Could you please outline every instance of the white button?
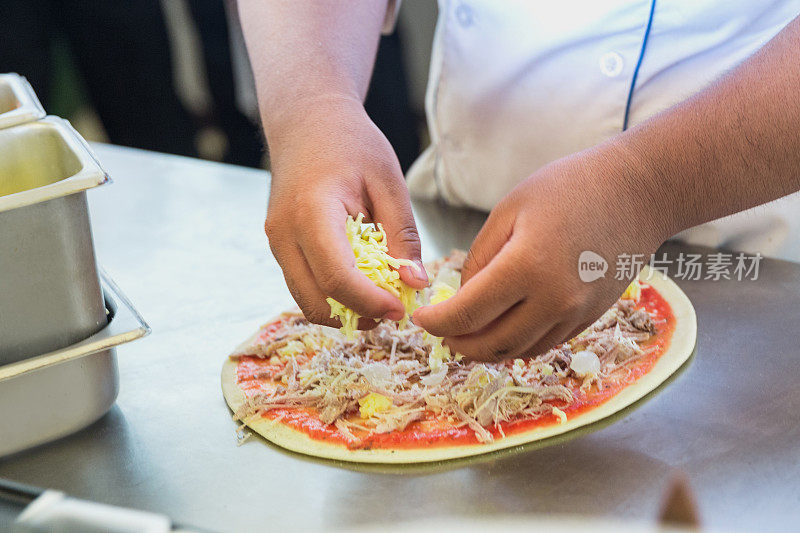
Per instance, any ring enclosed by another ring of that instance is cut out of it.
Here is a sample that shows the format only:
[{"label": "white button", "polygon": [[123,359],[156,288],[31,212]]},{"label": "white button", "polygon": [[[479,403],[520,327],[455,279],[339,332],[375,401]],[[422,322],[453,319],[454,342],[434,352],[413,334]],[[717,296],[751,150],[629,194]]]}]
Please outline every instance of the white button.
[{"label": "white button", "polygon": [[474,21],[474,14],[472,8],[466,4],[460,3],[457,7],[455,12],[457,20],[462,27],[468,27],[472,25]]},{"label": "white button", "polygon": [[624,66],[624,61],[622,57],[619,53],[611,51],[604,54],[600,57],[599,63],[601,72],[608,77],[617,77],[622,73]]}]

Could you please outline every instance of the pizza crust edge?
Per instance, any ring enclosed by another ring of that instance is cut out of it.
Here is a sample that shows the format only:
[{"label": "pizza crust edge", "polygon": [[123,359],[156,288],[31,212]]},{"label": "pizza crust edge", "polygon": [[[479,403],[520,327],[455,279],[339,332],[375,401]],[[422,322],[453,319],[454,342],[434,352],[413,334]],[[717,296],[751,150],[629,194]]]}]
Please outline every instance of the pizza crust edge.
[{"label": "pizza crust edge", "polygon": [[[695,346],[697,329],[695,311],[689,299],[673,281],[659,272],[653,272],[650,279],[646,279],[650,272],[645,266],[639,278],[653,286],[670,305],[676,322],[669,347],[649,372],[598,407],[571,418],[567,422],[517,433],[490,443],[407,449],[350,449],[343,445],[316,440],[304,433],[278,422],[262,417],[246,425],[269,441],[285,449],[306,455],[335,460],[360,463],[409,464],[442,461],[480,455],[495,451],[519,446],[564,434],[603,420],[633,404],[657,388],[666,381],[690,358]],[[243,404],[245,397],[237,382],[237,362],[228,358],[222,368],[221,382],[224,397],[231,410],[235,411]]]}]

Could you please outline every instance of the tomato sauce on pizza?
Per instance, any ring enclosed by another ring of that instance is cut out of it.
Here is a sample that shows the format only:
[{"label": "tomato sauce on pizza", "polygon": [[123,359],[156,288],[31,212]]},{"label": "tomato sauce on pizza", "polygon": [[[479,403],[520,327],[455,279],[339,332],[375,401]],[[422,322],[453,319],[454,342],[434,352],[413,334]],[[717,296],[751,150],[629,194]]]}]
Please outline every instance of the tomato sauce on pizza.
[{"label": "tomato sauce on pizza", "polygon": [[497,364],[449,361],[436,371],[428,367],[426,333],[412,325],[382,324],[371,332],[358,332],[356,340],[343,339],[336,330],[308,324],[299,314],[287,314],[263,326],[248,344],[232,356],[237,360],[236,381],[249,402],[238,418],[265,417],[317,440],[356,449],[390,448],[395,449],[479,444],[564,422],[603,404],[650,371],[669,346],[676,321],[669,303],[651,284],[639,282],[632,298],[622,299],[580,336],[546,353]]}]

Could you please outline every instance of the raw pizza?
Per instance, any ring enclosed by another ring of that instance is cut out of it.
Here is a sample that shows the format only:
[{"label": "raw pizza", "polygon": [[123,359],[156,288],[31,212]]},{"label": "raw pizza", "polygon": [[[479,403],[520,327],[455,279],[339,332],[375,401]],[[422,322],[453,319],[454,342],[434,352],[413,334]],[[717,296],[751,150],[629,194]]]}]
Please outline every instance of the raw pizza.
[{"label": "raw pizza", "polygon": [[[384,321],[371,331],[344,332],[308,323],[299,312],[288,312],[267,323],[233,352],[222,369],[222,386],[225,397],[246,436],[247,426],[277,445],[299,453],[345,461],[383,463],[418,463],[476,455],[551,437],[603,419],[638,400],[661,384],[689,358],[695,343],[696,321],[692,305],[676,285],[663,275],[645,270],[615,305],[581,335],[545,353],[499,363],[466,362],[457,357],[441,358],[442,342],[406,320],[400,323]],[[434,284],[420,294],[420,304],[440,300],[441,288],[458,284],[464,254],[456,253],[427,267]]]}]

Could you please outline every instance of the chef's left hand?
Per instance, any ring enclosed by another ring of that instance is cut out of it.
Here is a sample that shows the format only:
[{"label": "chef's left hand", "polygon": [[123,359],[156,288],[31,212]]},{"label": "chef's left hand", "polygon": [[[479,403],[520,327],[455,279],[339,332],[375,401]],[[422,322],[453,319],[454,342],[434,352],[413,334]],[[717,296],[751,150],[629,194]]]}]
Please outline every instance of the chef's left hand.
[{"label": "chef's left hand", "polygon": [[[452,350],[472,359],[492,361],[542,353],[577,334],[594,321],[619,298],[630,281],[614,279],[617,254],[645,254],[645,262],[668,235],[667,213],[643,213],[639,197],[659,192],[636,190],[634,174],[639,169],[627,154],[606,146],[588,150],[547,165],[513,189],[493,210],[470,249],[462,273],[462,286],[455,296],[439,304],[420,308],[413,315],[414,322],[436,336],[445,337],[445,342]],[[584,250],[595,251],[609,263],[605,276],[592,282],[580,281],[577,259]]]}]

